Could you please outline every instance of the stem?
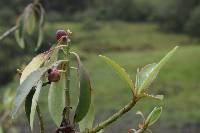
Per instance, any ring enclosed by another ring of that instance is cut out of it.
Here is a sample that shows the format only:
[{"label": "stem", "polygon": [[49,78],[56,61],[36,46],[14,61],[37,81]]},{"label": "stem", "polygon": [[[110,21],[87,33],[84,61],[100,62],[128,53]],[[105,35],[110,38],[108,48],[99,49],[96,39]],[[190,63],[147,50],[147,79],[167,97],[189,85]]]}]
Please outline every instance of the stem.
[{"label": "stem", "polygon": [[70,111],[70,51],[69,53],[70,49],[70,46],[68,42],[67,46],[68,46],[66,49],[66,54],[65,58],[68,60],[66,68],[66,81],[65,96],[65,107],[67,107],[66,114],[65,112],[64,117],[68,119],[69,121]]},{"label": "stem", "polygon": [[16,24],[15,26],[14,26],[5,32],[0,36],[0,42],[2,40],[16,30],[18,27]]},{"label": "stem", "polygon": [[144,127],[136,131],[138,132],[135,133],[145,133],[143,132],[147,131],[151,133],[151,130],[148,129],[149,124],[147,123],[146,125],[143,121],[144,125]]},{"label": "stem", "polygon": [[147,126],[143,128],[138,130],[137,133],[143,133],[147,130],[148,126]]},{"label": "stem", "polygon": [[90,133],[95,133],[101,130],[102,129],[103,129],[115,121],[130,110],[134,107],[138,100],[137,98],[135,99],[134,99],[123,108],[114,114],[106,120],[99,124],[95,127],[88,132]]},{"label": "stem", "polygon": [[42,116],[40,110],[39,105],[37,105],[36,109],[39,120],[40,129],[40,133],[44,133],[44,124]]}]

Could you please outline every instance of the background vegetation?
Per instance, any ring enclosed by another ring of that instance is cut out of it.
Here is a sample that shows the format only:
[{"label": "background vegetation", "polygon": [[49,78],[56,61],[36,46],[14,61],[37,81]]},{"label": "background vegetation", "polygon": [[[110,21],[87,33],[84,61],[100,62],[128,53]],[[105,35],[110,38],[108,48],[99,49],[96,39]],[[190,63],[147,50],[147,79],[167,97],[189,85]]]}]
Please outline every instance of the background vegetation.
[{"label": "background vegetation", "polygon": [[[166,98],[160,104],[164,106],[163,113],[159,122],[153,128],[153,132],[196,133],[200,130],[200,117],[199,113],[200,107],[199,97],[200,91],[200,65],[199,61],[200,53],[200,1],[198,0],[109,0],[64,0],[55,1],[42,0],[46,10],[46,15],[45,35],[42,47],[38,52],[47,50],[55,41],[55,33],[57,29],[69,29],[73,32],[72,39],[73,50],[80,52],[85,65],[86,65],[93,81],[93,86],[95,86],[96,102],[99,105],[96,110],[97,114],[96,121],[102,120],[114,112],[128,101],[128,93],[123,92],[123,84],[109,68],[100,65],[101,60],[96,56],[99,54],[107,55],[125,67],[134,79],[136,73],[136,69],[150,63],[159,61],[170,49],[176,45],[182,46],[177,54],[161,72],[153,86],[151,91],[164,94]],[[23,50],[17,45],[13,35],[12,35],[0,42],[0,91],[2,92],[9,88],[15,90],[18,83],[18,76],[16,73],[16,68],[20,68],[29,62],[32,56],[37,54],[32,45],[33,43],[30,39],[28,46]],[[17,18],[24,8],[31,1],[21,0],[0,0],[0,33],[2,33],[14,25]],[[143,109],[142,111],[147,113],[149,108],[153,108],[152,104],[148,103],[148,99],[143,101],[142,107],[138,106],[135,110],[123,117],[119,123],[115,123],[104,131],[107,133],[112,132],[127,132],[128,129],[134,127],[134,123],[137,121],[134,116],[134,111]],[[25,117],[20,117],[20,123],[15,125],[20,132],[28,132],[24,125]],[[50,119],[46,119],[50,124],[46,125],[49,130],[54,129]],[[44,109],[47,107],[45,98],[43,101]],[[73,86],[74,92],[76,94],[76,86]],[[45,96],[47,92],[41,95]],[[46,115],[49,115],[47,111]]]}]

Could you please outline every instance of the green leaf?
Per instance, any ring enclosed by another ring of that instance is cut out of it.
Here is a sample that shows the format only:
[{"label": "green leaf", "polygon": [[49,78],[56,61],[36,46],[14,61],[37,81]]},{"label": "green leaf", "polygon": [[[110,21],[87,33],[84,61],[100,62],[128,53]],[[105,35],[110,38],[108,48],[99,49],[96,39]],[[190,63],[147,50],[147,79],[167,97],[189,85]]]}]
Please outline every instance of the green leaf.
[{"label": "green leaf", "polygon": [[[155,63],[147,65],[139,71],[138,72],[136,76],[136,79],[135,88],[140,88],[145,80],[149,77],[150,73],[154,70],[157,65],[158,64]],[[150,78],[149,85],[150,85],[156,77],[158,73],[159,72],[155,73],[151,79]]]},{"label": "green leaf", "polygon": [[16,25],[18,26],[18,27],[15,32],[15,37],[18,44],[21,48],[24,48],[25,47],[24,40],[24,15],[21,15],[17,21]]},{"label": "green leaf", "polygon": [[3,133],[3,129],[0,124],[0,133]]},{"label": "green leaf", "polygon": [[44,22],[44,18],[45,12],[42,6],[40,4],[40,14],[39,27],[38,39],[36,49],[34,50],[38,50],[42,43],[43,39],[43,34]]},{"label": "green leaf", "polygon": [[32,100],[36,90],[34,86],[30,91],[28,95],[26,96],[25,103],[25,110],[26,116],[28,120],[28,121],[30,125],[30,116],[31,112]]},{"label": "green leaf", "polygon": [[94,118],[95,114],[94,99],[93,92],[91,98],[91,103],[90,108],[87,114],[82,121],[79,122],[79,127],[81,132],[83,132],[88,129],[91,129],[93,125]]},{"label": "green leaf", "polygon": [[102,128],[101,130],[96,133],[103,133],[104,131]]},{"label": "green leaf", "polygon": [[35,28],[36,18],[35,19],[35,14],[33,8],[33,4],[29,4],[25,9],[23,13],[24,17],[24,22],[27,33],[31,35],[33,32]]},{"label": "green leaf", "polygon": [[26,79],[28,75],[34,71],[35,71],[40,68],[45,61],[49,58],[49,54],[48,52],[46,53],[42,53],[34,57],[30,63],[26,66],[22,73],[20,80],[20,84]]},{"label": "green leaf", "polygon": [[17,93],[15,98],[14,101],[11,113],[12,118],[14,118],[15,117],[17,112],[19,109],[19,108],[24,101],[26,97],[29,93],[31,91],[32,87],[36,86],[38,81],[39,81],[45,72],[50,68],[55,67],[53,66],[57,66],[62,62],[60,61],[56,62],[53,65],[46,67],[41,68],[35,71],[34,71],[27,76],[27,77],[20,85],[17,89]]},{"label": "green leaf", "polygon": [[[57,126],[59,126],[61,122],[62,118],[62,115],[61,115],[65,106],[64,103],[65,105],[64,101],[65,102],[64,90],[66,87],[66,83],[65,85],[66,79],[65,73],[62,73],[61,75],[61,79],[57,82],[51,83],[51,85],[49,89],[48,100],[48,106],[50,114],[53,120]],[[58,50],[54,52],[51,57],[49,62],[47,63],[49,63],[53,62],[57,60],[58,52]],[[63,70],[64,70],[66,66],[64,65],[60,68]]]},{"label": "green leaf", "polygon": [[33,72],[29,75],[28,76],[20,85],[17,89],[17,92],[14,102],[11,114],[12,116],[12,118],[14,118],[19,108],[25,99],[27,95],[28,95],[32,88],[32,87],[36,86],[37,83],[45,72],[47,71],[47,68],[43,68],[39,69]]},{"label": "green leaf", "polygon": [[173,56],[176,51],[178,47],[177,45],[176,47],[167,54],[159,63],[155,63],[145,66],[142,70],[137,73],[136,80],[136,85],[135,85],[137,90],[137,94],[139,95],[144,92],[144,91],[148,89],[148,88],[154,80],[159,72],[160,70],[169,59]]},{"label": "green leaf", "polygon": [[27,96],[25,102],[25,107],[26,113],[31,129],[32,130],[33,130],[33,126],[35,113],[39,97],[40,92],[42,87],[42,81],[39,81],[36,87],[34,88],[32,88],[32,89]]},{"label": "green leaf", "polygon": [[58,82],[52,83],[49,89],[48,100],[48,106],[50,114],[53,120],[57,126],[59,126],[62,120],[62,113],[65,106],[64,105],[64,100],[65,102],[64,95],[65,80],[66,82],[65,77],[63,73],[61,76],[61,78]]},{"label": "green leaf", "polygon": [[79,84],[80,92],[79,101],[75,112],[74,121],[76,123],[80,122],[86,115],[90,107],[91,101],[91,85],[89,77],[87,73],[83,67],[83,66],[78,55],[74,53],[77,59],[78,66],[78,70]]},{"label": "green leaf", "polygon": [[127,83],[128,88],[132,89],[130,90],[133,91],[134,87],[133,83],[129,75],[125,70],[124,68],[123,68],[118,64],[109,58],[105,56],[100,55],[101,58],[115,71],[120,77],[123,81]]},{"label": "green leaf", "polygon": [[40,28],[39,30],[38,37],[37,45],[35,49],[36,50],[38,50],[40,47],[42,43],[43,39],[43,29]]},{"label": "green leaf", "polygon": [[28,34],[31,35],[33,32],[35,28],[36,22],[35,14],[33,10],[32,10],[28,16],[26,20],[26,29]]},{"label": "green leaf", "polygon": [[3,129],[0,124],[0,133],[3,133]]},{"label": "green leaf", "polygon": [[39,98],[40,92],[42,88],[42,81],[39,81],[37,86],[36,89],[34,96],[33,96],[31,109],[30,118],[30,122],[31,130],[33,130],[33,125],[35,113]]},{"label": "green leaf", "polygon": [[155,99],[159,100],[163,100],[164,98],[164,96],[162,95],[151,95],[144,93],[144,96]]},{"label": "green leaf", "polygon": [[153,124],[158,120],[162,112],[162,107],[155,107],[151,113],[150,113],[145,121],[145,125],[151,126]]},{"label": "green leaf", "polygon": [[50,55],[49,54],[49,58],[44,64],[44,66],[49,66],[53,64],[53,63],[57,61],[58,56],[60,48],[55,47],[57,46],[52,46],[49,51]]},{"label": "green leaf", "polygon": [[24,17],[24,24],[26,25],[24,25],[27,32],[27,33],[31,35],[34,30],[35,26],[35,20],[36,22],[35,15],[33,8],[33,4],[32,3],[28,5],[27,5],[23,13]]}]

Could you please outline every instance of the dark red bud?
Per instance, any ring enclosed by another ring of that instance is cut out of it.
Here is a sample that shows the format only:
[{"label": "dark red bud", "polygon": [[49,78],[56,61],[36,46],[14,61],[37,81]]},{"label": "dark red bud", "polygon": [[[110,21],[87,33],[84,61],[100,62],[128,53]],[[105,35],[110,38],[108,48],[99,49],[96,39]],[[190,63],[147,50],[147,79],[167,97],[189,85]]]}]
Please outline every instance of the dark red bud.
[{"label": "dark red bud", "polygon": [[56,82],[60,80],[60,73],[57,68],[51,68],[53,69],[49,69],[48,72],[48,78],[49,82]]},{"label": "dark red bud", "polygon": [[68,35],[65,30],[57,30],[56,35],[56,37],[57,41],[61,39],[63,36],[67,37]]}]

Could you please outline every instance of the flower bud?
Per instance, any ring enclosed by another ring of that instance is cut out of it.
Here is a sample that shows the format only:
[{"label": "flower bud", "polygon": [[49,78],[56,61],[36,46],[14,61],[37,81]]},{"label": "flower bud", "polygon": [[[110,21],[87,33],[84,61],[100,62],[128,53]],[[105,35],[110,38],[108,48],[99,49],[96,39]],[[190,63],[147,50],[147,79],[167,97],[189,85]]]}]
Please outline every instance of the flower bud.
[{"label": "flower bud", "polygon": [[66,31],[64,30],[57,30],[56,34],[56,38],[58,42],[62,37],[66,36],[64,37],[68,37],[68,35]]},{"label": "flower bud", "polygon": [[57,68],[51,68],[53,69],[49,69],[48,72],[48,78],[49,82],[56,82],[60,80],[60,74]]}]

